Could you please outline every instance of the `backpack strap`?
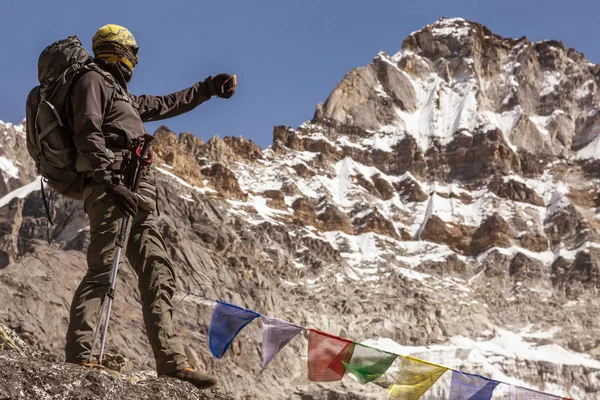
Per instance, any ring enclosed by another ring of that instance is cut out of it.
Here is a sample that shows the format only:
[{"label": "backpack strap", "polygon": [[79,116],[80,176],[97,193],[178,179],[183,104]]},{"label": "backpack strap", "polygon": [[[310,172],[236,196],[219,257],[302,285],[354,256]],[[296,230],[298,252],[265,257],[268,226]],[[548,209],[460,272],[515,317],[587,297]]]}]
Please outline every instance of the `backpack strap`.
[{"label": "backpack strap", "polygon": [[58,125],[62,127],[64,126],[62,119],[59,114],[55,107],[48,101],[44,98],[42,96],[42,101],[47,105],[48,105],[53,112],[57,120]]},{"label": "backpack strap", "polygon": [[101,75],[105,80],[108,86],[113,90],[113,94],[109,100],[109,107],[110,109],[116,98],[126,101],[131,104],[137,113],[137,109],[134,104],[127,89],[123,87],[111,73],[105,70],[95,63],[91,62],[93,63],[86,64],[78,75],[74,80],[74,82],[82,76],[87,73],[93,71]]},{"label": "backpack strap", "polygon": [[85,72],[94,71],[98,73],[106,80],[110,87],[117,91],[118,93],[129,101],[131,101],[128,91],[121,85],[111,73],[103,69],[95,63],[90,63],[84,67]]},{"label": "backpack strap", "polygon": [[[55,107],[48,101],[43,98],[42,99],[42,100],[53,112],[56,118],[56,121],[55,121],[46,127],[45,129],[38,133],[39,137],[39,141],[41,141],[47,134],[58,126],[63,127],[64,127],[64,125],[63,121]],[[39,109],[38,107],[38,111],[39,113]],[[37,128],[37,123],[36,126]]]},{"label": "backpack strap", "polygon": [[42,140],[47,134],[58,126],[64,126],[58,121],[54,121],[53,123],[47,126],[44,130],[39,133],[39,140]]}]

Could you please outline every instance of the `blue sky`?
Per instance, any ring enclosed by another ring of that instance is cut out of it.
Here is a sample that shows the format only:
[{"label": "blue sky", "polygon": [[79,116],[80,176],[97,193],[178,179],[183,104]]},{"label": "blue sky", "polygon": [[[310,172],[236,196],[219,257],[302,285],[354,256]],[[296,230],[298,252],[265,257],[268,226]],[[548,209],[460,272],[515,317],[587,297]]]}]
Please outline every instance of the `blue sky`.
[{"label": "blue sky", "polygon": [[[91,51],[91,37],[100,26],[109,23],[124,25],[134,33],[140,47],[140,61],[130,86],[132,93],[165,94],[185,87],[207,76],[225,72],[238,74],[237,94],[230,100],[213,99],[190,113],[163,122],[175,132],[191,132],[206,140],[216,134],[246,137],[265,147],[271,144],[273,126],[283,124],[295,127],[312,117],[316,104],[325,100],[336,84],[352,68],[368,64],[381,49],[393,55],[408,35],[443,16],[468,18],[485,24],[494,32],[507,37],[527,36],[532,40],[557,39],[585,54],[591,62],[600,63],[600,50],[597,19],[600,14],[600,2],[589,0],[483,0],[479,1],[425,0],[335,0],[269,0],[211,1],[189,0],[103,0],[99,1],[69,0],[1,0],[2,31],[0,38],[0,120],[19,123],[24,116],[24,102],[29,90],[37,83],[37,58],[45,46],[56,40],[76,33]],[[146,127],[152,133],[159,124],[153,123]]]}]

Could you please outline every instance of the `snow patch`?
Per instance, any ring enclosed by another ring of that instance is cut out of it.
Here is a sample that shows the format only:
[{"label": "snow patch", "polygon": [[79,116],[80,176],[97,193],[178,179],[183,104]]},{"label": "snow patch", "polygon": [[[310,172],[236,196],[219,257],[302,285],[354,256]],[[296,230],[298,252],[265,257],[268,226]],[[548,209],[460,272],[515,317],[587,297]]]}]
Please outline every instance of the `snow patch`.
[{"label": "snow patch", "polygon": [[425,83],[421,80],[416,80],[405,74],[414,88],[419,105],[416,111],[409,113],[400,109],[396,110],[406,133],[414,137],[421,148],[425,150],[429,147],[434,138],[439,138],[443,145],[451,142],[456,132],[461,131],[472,132],[478,124],[477,117],[477,102],[476,98],[477,84],[472,78],[467,79],[461,78],[448,83],[433,73]]},{"label": "snow patch", "polygon": [[[244,216],[249,223],[255,225],[259,225],[266,222],[275,225],[281,225],[283,224],[276,219],[277,215],[289,215],[290,211],[284,211],[276,209],[270,208],[267,204],[268,199],[258,195],[248,194],[248,201],[239,201],[227,199],[226,202],[232,206],[231,212]],[[256,211],[256,215],[250,213],[246,211],[248,208],[252,208]]]},{"label": "snow patch", "polygon": [[155,167],[155,170],[175,180],[175,181],[183,186],[193,190],[197,192],[205,194],[206,193],[218,193],[217,191],[209,187],[205,187],[201,188],[190,184],[176,175],[164,169],[159,167]]},{"label": "snow patch", "polygon": [[17,198],[24,198],[28,195],[33,192],[41,189],[40,180],[41,182],[41,177],[37,177],[36,180],[13,191],[0,198],[0,207],[7,205],[12,199]]},{"label": "snow patch", "polygon": [[592,242],[588,241],[573,249],[569,249],[565,248],[564,242],[560,242],[553,250],[554,254],[554,259],[557,259],[558,257],[562,257],[567,260],[574,260],[579,252],[586,251],[593,248],[598,249],[600,248],[600,243]]},{"label": "snow patch", "polygon": [[517,152],[517,147],[510,142],[509,138],[513,129],[522,116],[523,112],[522,107],[518,106],[513,109],[500,114],[488,111],[484,112],[482,115],[484,118],[484,126],[486,123],[501,130],[504,140],[513,152]]},{"label": "snow patch", "polygon": [[322,236],[331,244],[333,248],[339,251],[342,256],[352,265],[357,266],[378,260],[382,254],[382,250],[377,244],[377,234],[370,232],[358,235],[350,235],[337,231],[322,233]]},{"label": "snow patch", "polygon": [[550,94],[555,91],[560,84],[562,79],[560,72],[556,71],[544,71],[543,76],[543,82],[542,87],[540,93],[540,98]]},{"label": "snow patch", "polygon": [[466,22],[463,18],[451,18],[449,19],[442,19],[431,25],[430,24],[431,30],[433,35],[438,36],[443,36],[443,37],[452,35],[453,36],[459,38],[467,36],[472,29]]},{"label": "snow patch", "polygon": [[586,97],[592,94],[593,92],[594,85],[594,81],[591,79],[589,79],[583,83],[577,90],[575,95],[576,99],[581,99]]},{"label": "snow patch", "polygon": [[[316,131],[314,131],[307,134],[301,134],[297,132],[295,132],[295,134],[298,138],[302,138],[317,141],[323,141],[329,144],[334,147],[336,147],[334,141],[333,143],[330,139],[323,135],[323,133]],[[383,87],[381,87],[382,92],[383,91]]]},{"label": "snow patch", "polygon": [[[380,132],[375,134],[368,138],[362,140],[360,145],[366,146],[370,146],[374,150],[380,150],[386,152],[392,152],[394,147],[404,138],[403,134],[391,135]],[[388,126],[382,128],[382,131],[395,131],[398,129],[396,127]]]},{"label": "snow patch", "polygon": [[5,157],[1,156],[0,157],[0,170],[5,173],[4,177],[4,181],[7,182],[9,178],[13,178],[17,179],[19,176],[19,172],[18,168],[14,165],[13,161]]},{"label": "snow patch", "polygon": [[385,91],[382,85],[378,82],[379,83],[375,86],[375,90],[378,96],[385,98],[391,97],[385,92]]},{"label": "snow patch", "polygon": [[352,142],[348,137],[349,136],[342,136],[337,139],[337,143],[342,146],[345,147],[349,147],[356,148],[362,150],[366,150],[366,148],[360,144]]},{"label": "snow patch", "polygon": [[583,148],[576,152],[575,158],[580,159],[600,159],[600,136],[596,136],[596,137],[593,141]]},{"label": "snow patch", "polygon": [[504,248],[498,247],[493,247],[478,255],[477,258],[478,260],[482,260],[486,258],[488,254],[493,251],[497,251],[501,254],[509,256],[514,256],[519,253],[522,253],[528,257],[538,260],[547,265],[553,262],[554,258],[554,254],[550,251],[538,252],[531,251],[521,247],[512,245],[512,246]]},{"label": "snow patch", "polygon": [[194,202],[194,201],[190,194],[182,194],[178,197],[188,202]]}]

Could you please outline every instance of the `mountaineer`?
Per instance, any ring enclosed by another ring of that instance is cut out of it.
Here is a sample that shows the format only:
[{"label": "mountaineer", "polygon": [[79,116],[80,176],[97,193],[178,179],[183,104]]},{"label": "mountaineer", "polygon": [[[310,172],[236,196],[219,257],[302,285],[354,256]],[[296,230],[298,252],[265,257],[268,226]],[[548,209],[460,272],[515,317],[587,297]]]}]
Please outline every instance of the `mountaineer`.
[{"label": "mountaineer", "polygon": [[89,358],[96,318],[108,285],[120,223],[124,216],[131,216],[131,231],[125,241],[125,254],[137,274],[145,326],[155,359],[158,375],[176,378],[189,382],[201,389],[217,387],[218,378],[191,370],[180,338],[176,333],[172,319],[172,298],[176,289],[174,268],[156,222],[157,192],[151,172],[142,177],[138,193],[134,193],[124,184],[120,175],[122,155],[134,140],[145,134],[144,122],[166,119],[190,111],[213,96],[230,98],[235,91],[222,92],[221,88],[232,77],[227,74],[218,74],[181,91],[164,96],[133,95],[126,89],[138,62],[138,46],[133,36],[126,28],[111,24],[100,28],[93,38],[93,65],[73,83],[68,100],[72,106],[71,121],[77,155],[77,171],[84,171],[82,200],[90,222],[90,242],[87,255],[88,270],[74,294],[71,307],[66,346],[66,362],[82,364]]}]

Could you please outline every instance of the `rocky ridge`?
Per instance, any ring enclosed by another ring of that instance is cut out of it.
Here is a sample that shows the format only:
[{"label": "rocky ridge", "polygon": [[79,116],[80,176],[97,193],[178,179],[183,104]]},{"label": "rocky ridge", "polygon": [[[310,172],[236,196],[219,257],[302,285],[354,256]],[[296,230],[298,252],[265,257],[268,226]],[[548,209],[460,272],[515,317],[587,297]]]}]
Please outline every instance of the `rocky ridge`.
[{"label": "rocky ridge", "polygon": [[175,398],[185,400],[209,400],[214,399],[225,400],[232,399],[215,391],[200,392],[191,385],[168,379],[157,379],[155,374],[146,372],[123,375],[114,370],[95,370],[61,363],[59,357],[37,351],[18,338],[12,331],[0,324],[0,347],[2,351],[0,358],[0,399],[4,400],[49,398],[56,399],[103,399],[110,400],[131,399],[166,400]]},{"label": "rocky ridge", "polygon": [[[473,373],[574,398],[600,399],[600,351],[597,292],[600,287],[598,224],[598,67],[558,41],[530,42],[526,39],[504,39],[478,23],[457,19],[443,19],[408,36],[397,55],[378,54],[370,65],[352,70],[316,110],[313,120],[298,128],[274,127],[272,147],[262,150],[244,138],[213,138],[206,143],[191,134],[176,135],[164,127],[156,131],[155,167],[161,200],[161,227],[178,268],[181,289],[230,302],[356,340],[378,339],[373,344]],[[0,319],[28,341],[53,354],[61,354],[70,297],[86,266],[81,258],[88,242],[81,205],[52,195],[57,224],[52,231],[53,248],[15,238],[44,239],[46,231],[40,193],[32,187],[0,207],[1,243],[0,281],[8,290],[0,294]],[[256,377],[260,364],[260,331],[253,326],[243,332],[224,361],[210,359],[206,341],[212,303],[191,296],[177,295],[176,319],[200,366],[227,378],[224,390],[238,398],[384,398],[384,391],[376,385],[361,386],[347,378],[337,384],[314,384],[305,381],[306,337],[295,339],[262,377]],[[124,353],[131,361],[129,368],[152,368],[131,272],[123,274],[111,332],[111,351]],[[4,125],[4,136],[20,142],[20,127]],[[34,180],[30,165],[18,172],[23,184]],[[429,396],[438,399],[448,387],[447,381]]]}]

